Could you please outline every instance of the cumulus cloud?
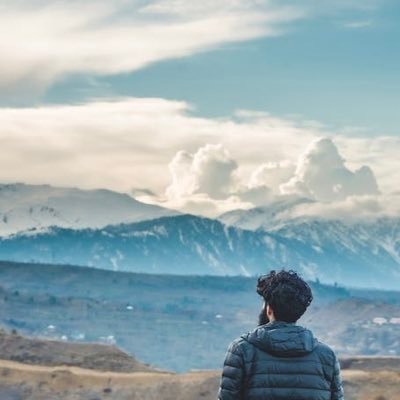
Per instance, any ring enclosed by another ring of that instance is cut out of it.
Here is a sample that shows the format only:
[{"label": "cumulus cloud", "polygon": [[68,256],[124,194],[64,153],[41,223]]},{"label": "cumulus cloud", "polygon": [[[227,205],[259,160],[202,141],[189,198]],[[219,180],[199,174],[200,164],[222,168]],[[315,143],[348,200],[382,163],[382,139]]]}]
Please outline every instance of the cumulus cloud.
[{"label": "cumulus cloud", "polygon": [[185,151],[179,151],[169,165],[172,178],[172,183],[167,189],[166,193],[169,198],[176,198],[198,194],[205,194],[214,199],[226,199],[231,193],[235,182],[235,178],[234,174],[237,169],[237,164],[232,158],[228,151],[220,144],[207,144],[199,149],[195,154],[191,154]]},{"label": "cumulus cloud", "polygon": [[295,171],[295,166],[292,162],[288,160],[277,162],[269,162],[261,164],[252,174],[250,178],[249,187],[252,188],[256,188],[266,186],[273,190],[274,194],[279,194],[280,190],[280,185],[288,181],[293,175]]},{"label": "cumulus cloud", "polygon": [[0,46],[2,54],[0,69],[0,88],[11,92],[23,88],[40,90],[69,74],[108,75],[130,72],[162,60],[183,57],[214,48],[223,44],[279,34],[283,24],[302,17],[302,13],[294,7],[273,6],[270,2],[249,1],[244,2],[227,0],[196,2],[169,0],[140,2],[133,0],[67,0],[54,1],[46,0],[19,0],[0,4]]},{"label": "cumulus cloud", "polygon": [[337,148],[331,139],[327,138],[321,138],[313,141],[299,159],[295,174],[289,181],[281,186],[282,193],[287,194],[297,194],[315,199],[321,201],[338,201],[343,200],[352,195],[371,195],[378,194],[379,192],[375,177],[371,169],[367,166],[363,166],[353,172],[345,166],[345,160],[341,157]]}]

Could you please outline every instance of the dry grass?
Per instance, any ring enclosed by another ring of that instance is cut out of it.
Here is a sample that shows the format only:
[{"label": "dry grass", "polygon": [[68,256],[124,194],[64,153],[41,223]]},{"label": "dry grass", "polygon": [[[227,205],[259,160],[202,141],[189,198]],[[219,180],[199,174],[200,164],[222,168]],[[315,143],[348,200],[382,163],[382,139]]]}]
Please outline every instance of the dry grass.
[{"label": "dry grass", "polygon": [[[220,371],[204,371],[181,374],[153,370],[115,347],[95,344],[77,344],[29,338],[0,332],[0,400],[7,400],[148,400],[215,400],[220,380]],[[346,400],[400,400],[400,357],[352,357],[341,360]]]},{"label": "dry grass", "polygon": [[[181,374],[149,372],[122,373],[116,372],[104,372],[66,366],[52,367],[28,365],[9,361],[0,361],[0,399],[5,400],[84,400],[98,400],[102,399],[125,400],[215,400],[218,388],[220,375],[220,371],[206,371]],[[345,388],[346,400],[400,400],[400,372],[380,370],[371,371],[363,370],[343,370],[343,377]]]}]

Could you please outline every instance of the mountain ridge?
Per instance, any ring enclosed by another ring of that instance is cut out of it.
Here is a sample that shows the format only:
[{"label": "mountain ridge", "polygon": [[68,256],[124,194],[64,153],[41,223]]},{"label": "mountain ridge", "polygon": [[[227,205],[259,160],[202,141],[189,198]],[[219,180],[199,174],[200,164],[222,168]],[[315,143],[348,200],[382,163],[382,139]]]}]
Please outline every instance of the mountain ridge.
[{"label": "mountain ridge", "polygon": [[178,211],[163,208],[159,206],[142,203],[125,193],[121,193],[106,189],[80,189],[72,187],[58,187],[50,185],[30,185],[22,183],[0,184],[0,237],[31,230],[44,231],[51,226],[57,226],[76,229],[89,228],[100,228],[110,224],[114,224],[126,221],[131,222],[156,218],[168,215],[178,215]]},{"label": "mountain ridge", "polygon": [[382,220],[377,234],[386,230],[395,234],[393,246],[388,250],[373,237],[362,240],[356,236],[362,231],[375,233],[367,227],[346,228],[344,224],[335,223],[328,226],[332,229],[331,236],[325,222],[315,221],[306,226],[281,228],[271,232],[246,230],[223,224],[217,220],[185,214],[177,216],[171,216],[128,224],[109,225],[101,229],[74,229],[54,227],[45,232],[39,233],[20,234],[0,239],[0,258],[12,261],[30,261],[95,266],[107,269],[154,273],[233,275],[258,275],[270,269],[284,267],[297,269],[309,279],[319,278],[324,281],[359,287],[386,287],[394,289],[397,285],[400,272],[400,264],[396,257],[396,246],[400,225],[397,220]]}]

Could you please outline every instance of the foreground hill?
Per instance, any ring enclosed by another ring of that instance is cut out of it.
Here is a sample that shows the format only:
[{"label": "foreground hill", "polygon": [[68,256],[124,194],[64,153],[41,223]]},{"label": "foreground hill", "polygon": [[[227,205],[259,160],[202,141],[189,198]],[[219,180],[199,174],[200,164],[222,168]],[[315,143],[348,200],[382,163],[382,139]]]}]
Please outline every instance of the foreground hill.
[{"label": "foreground hill", "polygon": [[[215,400],[219,385],[220,371],[205,371],[180,374],[143,372],[131,373],[102,372],[72,367],[55,367],[35,366],[0,360],[0,398],[6,400],[84,400],[91,399],[136,400]],[[400,383],[400,370],[386,369],[382,362],[380,368],[346,369],[342,371],[346,400],[398,400],[398,390]],[[399,359],[396,365],[400,365]]]},{"label": "foreground hill", "polygon": [[[215,400],[219,385],[221,370],[214,370],[194,372],[182,374],[154,370],[113,346],[93,344],[75,344],[24,337],[0,331],[0,399],[5,400],[52,400],[56,398],[60,400],[97,399],[130,400],[151,400],[155,398],[162,400]],[[358,357],[341,358],[341,364],[346,398],[350,400],[397,400],[398,390],[400,382],[400,357]]]},{"label": "foreground hill", "polygon": [[10,334],[3,330],[0,330],[0,358],[4,360],[17,361],[27,364],[36,365],[56,366],[63,365],[103,371],[126,372],[153,372],[156,370],[149,366],[138,361],[132,356],[124,352],[115,346],[92,343],[69,343],[64,341],[46,340],[26,337],[16,334]]}]

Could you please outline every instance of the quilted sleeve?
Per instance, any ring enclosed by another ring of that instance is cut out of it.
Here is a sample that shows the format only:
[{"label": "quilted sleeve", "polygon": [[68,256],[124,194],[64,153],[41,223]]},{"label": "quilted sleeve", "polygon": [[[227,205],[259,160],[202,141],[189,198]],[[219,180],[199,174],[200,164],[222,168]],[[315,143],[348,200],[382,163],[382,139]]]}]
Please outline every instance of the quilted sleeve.
[{"label": "quilted sleeve", "polygon": [[243,355],[237,341],[233,341],[228,348],[225,359],[218,394],[218,400],[243,400],[243,395],[244,371],[244,366]]},{"label": "quilted sleeve", "polygon": [[344,400],[344,395],[340,370],[340,366],[339,361],[336,355],[334,357],[334,371],[332,380],[331,385],[331,400]]}]

